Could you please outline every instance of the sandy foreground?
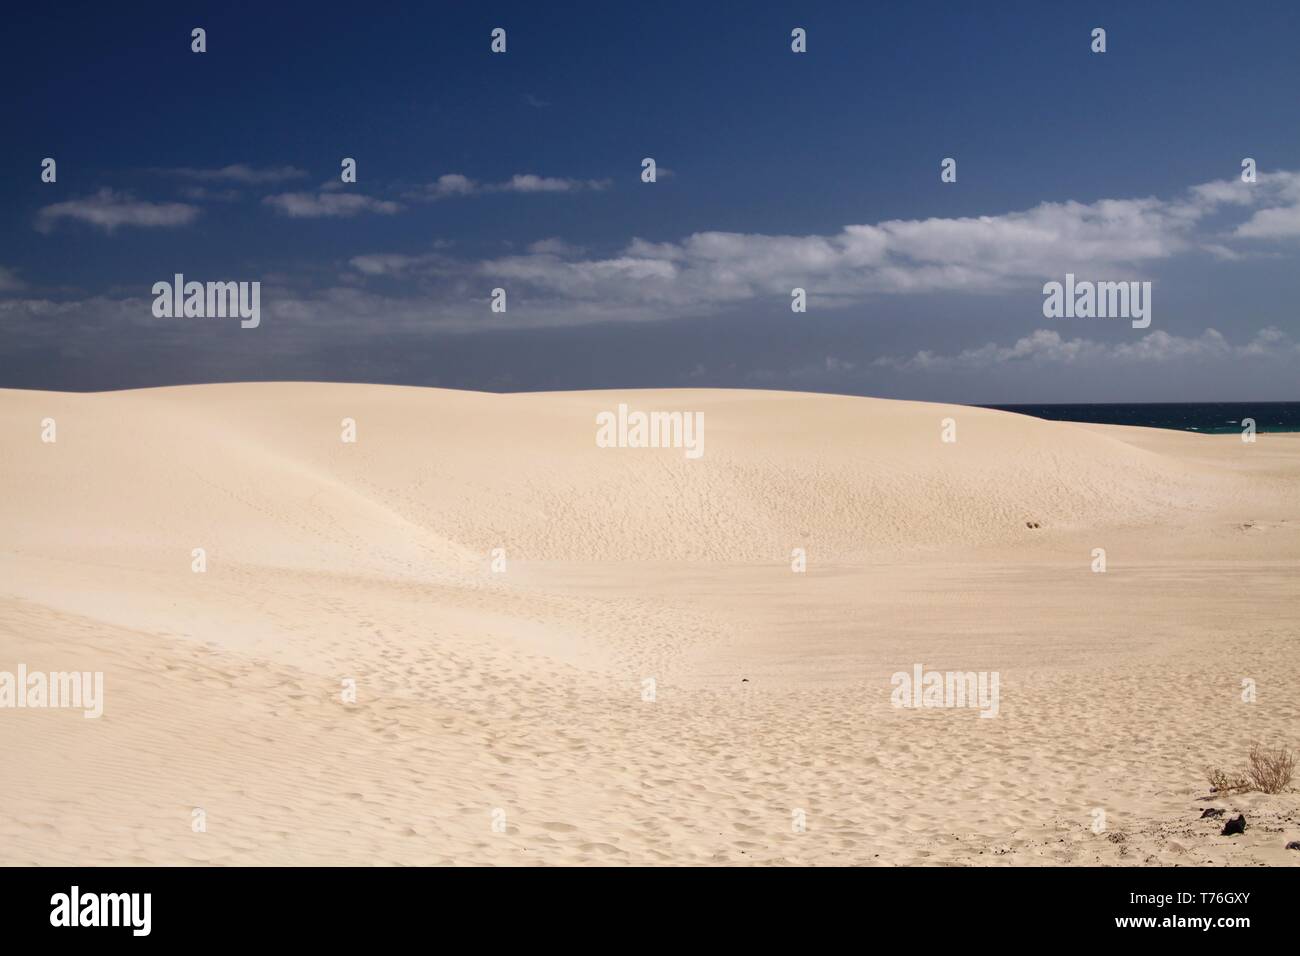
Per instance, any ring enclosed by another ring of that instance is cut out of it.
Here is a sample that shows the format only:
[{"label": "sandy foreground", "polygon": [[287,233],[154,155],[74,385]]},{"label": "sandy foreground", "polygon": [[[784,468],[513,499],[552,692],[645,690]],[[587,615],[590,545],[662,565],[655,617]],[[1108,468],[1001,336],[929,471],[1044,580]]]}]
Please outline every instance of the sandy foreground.
[{"label": "sandy foreground", "polygon": [[[74,394],[0,390],[0,670],[103,672],[103,716],[52,708],[0,708],[0,864],[1300,864],[1300,793],[1211,797],[1202,766],[1242,767],[1252,740],[1300,747],[1300,435],[1218,436],[1052,422],[965,407],[777,392],[678,390],[504,395],[361,385],[266,383]],[[595,417],[622,402],[634,409],[704,412],[704,455],[692,461],[679,449],[597,448]],[[997,717],[971,707],[896,708],[890,676],[915,668],[999,674]],[[1247,833],[1227,838],[1200,812],[1214,805],[1247,815]],[[941,442],[942,419],[955,419],[957,441]],[[356,443],[341,441],[343,418],[356,421]],[[1106,549],[1106,573],[1093,572],[1094,548]],[[41,441],[45,418],[55,419],[57,441]],[[194,548],[206,550],[206,572],[194,572]]]}]

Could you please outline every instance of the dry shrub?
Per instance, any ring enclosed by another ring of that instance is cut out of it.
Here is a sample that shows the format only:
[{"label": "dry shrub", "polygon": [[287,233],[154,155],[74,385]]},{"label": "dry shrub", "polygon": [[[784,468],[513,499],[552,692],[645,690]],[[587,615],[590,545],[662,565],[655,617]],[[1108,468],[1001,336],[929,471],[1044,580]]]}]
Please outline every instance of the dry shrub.
[{"label": "dry shrub", "polygon": [[1286,747],[1267,748],[1255,742],[1250,749],[1247,773],[1252,788],[1265,793],[1273,794],[1280,793],[1289,786],[1293,778],[1295,766],[1295,755]]},{"label": "dry shrub", "polygon": [[1220,768],[1208,766],[1203,770],[1211,787],[1216,793],[1229,793],[1235,791],[1256,791],[1272,794],[1279,793],[1288,788],[1293,779],[1296,761],[1296,756],[1285,746],[1269,748],[1257,742],[1252,744],[1248,759],[1248,766],[1245,772],[1231,772]]},{"label": "dry shrub", "polygon": [[1207,766],[1204,771],[1212,790],[1219,793],[1226,793],[1236,790],[1245,790],[1250,788],[1250,783],[1243,774],[1234,774],[1219,768]]}]

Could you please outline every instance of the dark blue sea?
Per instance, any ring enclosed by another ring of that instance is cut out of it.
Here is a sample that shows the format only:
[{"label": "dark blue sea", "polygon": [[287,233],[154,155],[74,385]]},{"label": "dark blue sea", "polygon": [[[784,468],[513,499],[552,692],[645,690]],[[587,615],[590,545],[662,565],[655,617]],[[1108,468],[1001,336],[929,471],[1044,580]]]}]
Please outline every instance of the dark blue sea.
[{"label": "dark blue sea", "polygon": [[1254,418],[1257,432],[1300,432],[1300,402],[1233,402],[1225,403],[1054,404],[1018,405],[994,405],[980,406],[1054,420],[1152,427],[1212,433],[1241,432],[1240,422],[1245,418]]}]

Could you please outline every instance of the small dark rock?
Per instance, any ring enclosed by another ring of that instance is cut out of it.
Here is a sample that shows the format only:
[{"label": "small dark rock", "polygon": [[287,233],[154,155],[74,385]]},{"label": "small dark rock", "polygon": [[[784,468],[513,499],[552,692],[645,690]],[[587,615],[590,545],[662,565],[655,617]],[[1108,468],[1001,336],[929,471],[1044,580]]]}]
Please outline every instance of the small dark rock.
[{"label": "small dark rock", "polygon": [[1286,844],[1285,848],[1289,850],[1295,850],[1300,851],[1300,841],[1291,841]]},{"label": "small dark rock", "polygon": [[742,682],[749,682],[747,678],[742,678]]},{"label": "small dark rock", "polygon": [[1225,810],[1221,808],[1206,808],[1201,815],[1201,819],[1220,817],[1224,815]]},{"label": "small dark rock", "polygon": [[1233,835],[1243,833],[1247,826],[1244,814],[1240,814],[1236,817],[1228,820],[1221,831],[1221,835]]}]

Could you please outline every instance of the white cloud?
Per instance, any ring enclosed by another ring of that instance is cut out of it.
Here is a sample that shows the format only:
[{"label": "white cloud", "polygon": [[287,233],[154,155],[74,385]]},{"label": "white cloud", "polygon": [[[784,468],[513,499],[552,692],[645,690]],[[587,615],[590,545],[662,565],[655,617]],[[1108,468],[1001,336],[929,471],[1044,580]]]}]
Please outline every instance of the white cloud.
[{"label": "white cloud", "polygon": [[441,198],[473,194],[479,187],[474,181],[463,175],[454,173],[441,175],[436,182],[424,188],[428,191],[428,198]]},{"label": "white cloud", "polygon": [[243,164],[233,164],[218,168],[205,169],[186,167],[162,170],[168,174],[203,182],[222,182],[252,185],[278,183],[307,176],[307,171],[291,166],[286,166],[259,168]]},{"label": "white cloud", "polygon": [[481,183],[459,173],[441,175],[435,182],[424,185],[407,194],[407,198],[430,200],[505,192],[522,193],[571,193],[585,191],[602,191],[610,185],[609,180],[582,180],[559,177],[547,177],[534,174],[516,174],[508,180],[497,183]]},{"label": "white cloud", "polygon": [[893,220],[871,225],[851,225],[832,235],[789,236],[716,232],[697,233],[675,242],[654,243],[634,238],[619,254],[601,258],[575,258],[552,245],[532,247],[528,253],[465,265],[489,278],[518,284],[549,300],[604,304],[613,313],[665,318],[710,313],[726,306],[764,298],[774,301],[788,298],[791,288],[802,286],[819,306],[848,305],[873,294],[915,294],[931,292],[984,292],[1031,286],[1050,275],[1103,273],[1116,278],[1132,277],[1140,265],[1193,249],[1185,217],[1162,208],[1154,199],[1042,205],[1028,212],[966,219]]},{"label": "white cloud", "polygon": [[1231,231],[1230,238],[1245,239],[1285,239],[1300,236],[1300,172],[1279,171],[1259,174],[1257,183],[1244,183],[1239,180],[1223,181],[1195,187],[1191,192],[1210,206],[1257,207],[1249,219]]},{"label": "white cloud", "polygon": [[585,190],[601,191],[609,186],[608,180],[577,180],[565,178],[539,176],[534,174],[516,174],[509,181],[496,187],[501,190],[525,193],[540,192],[573,192]]},{"label": "white cloud", "polygon": [[349,260],[349,264],[358,272],[366,276],[398,277],[417,274],[424,275],[438,274],[458,269],[463,271],[463,265],[444,255],[437,253],[415,255],[386,253],[355,256]]},{"label": "white cloud", "polygon": [[551,255],[563,258],[572,258],[582,255],[585,251],[582,247],[573,245],[557,237],[551,237],[533,242],[526,248],[530,254]]},{"label": "white cloud", "polygon": [[403,208],[395,202],[376,199],[356,193],[332,192],[313,193],[299,192],[273,195],[264,198],[263,203],[271,206],[291,218],[333,218],[350,217],[363,213],[394,214]]},{"label": "white cloud", "polygon": [[103,229],[110,234],[122,226],[147,227],[170,227],[188,224],[199,215],[198,207],[181,203],[156,203],[136,200],[129,195],[104,188],[91,197],[56,203],[38,211],[36,227],[40,232],[50,232],[61,219],[85,222]]},{"label": "white cloud", "polygon": [[1245,223],[1237,227],[1234,233],[1236,237],[1253,239],[1284,238],[1300,236],[1300,205],[1290,207],[1267,209],[1258,211]]}]

